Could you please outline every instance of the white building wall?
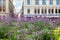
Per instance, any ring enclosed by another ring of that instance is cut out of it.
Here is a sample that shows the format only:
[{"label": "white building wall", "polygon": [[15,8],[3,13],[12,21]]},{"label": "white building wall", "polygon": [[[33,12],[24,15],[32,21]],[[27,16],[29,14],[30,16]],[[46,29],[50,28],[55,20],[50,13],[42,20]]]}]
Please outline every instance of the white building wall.
[{"label": "white building wall", "polygon": [[[40,13],[38,14],[37,12],[37,16],[38,15],[42,15],[41,11],[43,11],[41,9],[46,8],[47,10],[46,16],[47,15],[49,15],[48,10],[48,9],[52,9],[50,8],[54,9],[54,13],[52,14],[56,15],[55,11],[56,7],[59,9],[60,5],[56,5],[56,0],[53,0],[53,5],[49,5],[49,0],[46,0],[46,5],[42,5],[42,0],[39,0],[39,5],[35,5],[35,0],[30,0],[30,5],[27,4],[27,0],[24,0],[24,15],[36,15],[34,12],[35,7],[37,10],[39,7],[40,11]],[[27,13],[27,9],[30,8],[30,14]],[[58,12],[57,14],[59,14]]]},{"label": "white building wall", "polygon": [[9,0],[6,0],[6,13],[9,13]]},{"label": "white building wall", "polygon": [[35,0],[31,0],[31,6],[35,6]]},{"label": "white building wall", "polygon": [[24,6],[27,6],[27,0],[23,0],[24,2]]},{"label": "white building wall", "polygon": [[24,10],[24,15],[27,14],[27,7],[25,5]]}]

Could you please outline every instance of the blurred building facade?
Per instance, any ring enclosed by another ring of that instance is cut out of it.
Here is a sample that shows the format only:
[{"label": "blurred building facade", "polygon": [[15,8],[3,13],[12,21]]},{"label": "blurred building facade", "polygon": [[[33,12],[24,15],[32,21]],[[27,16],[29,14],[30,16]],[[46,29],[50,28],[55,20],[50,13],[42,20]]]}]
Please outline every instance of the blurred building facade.
[{"label": "blurred building facade", "polygon": [[1,17],[5,16],[9,16],[10,13],[14,14],[12,13],[14,13],[14,9],[13,0],[0,0],[0,16],[3,16]]},{"label": "blurred building facade", "polygon": [[24,17],[37,17],[41,16],[48,17],[60,17],[60,0],[24,0],[23,9],[24,9],[23,12]]}]

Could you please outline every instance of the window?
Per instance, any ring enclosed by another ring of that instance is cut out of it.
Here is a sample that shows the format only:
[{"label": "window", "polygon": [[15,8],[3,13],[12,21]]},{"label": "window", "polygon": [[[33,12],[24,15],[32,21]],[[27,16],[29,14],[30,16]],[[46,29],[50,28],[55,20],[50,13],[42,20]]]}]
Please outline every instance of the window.
[{"label": "window", "polygon": [[29,8],[27,12],[30,13],[30,9]]},{"label": "window", "polygon": [[51,10],[53,15],[53,13],[54,13],[52,8]]},{"label": "window", "polygon": [[60,0],[56,0],[56,4],[59,5],[60,5]]},{"label": "window", "polygon": [[36,13],[36,8],[34,11],[35,15]]},{"label": "window", "polygon": [[35,0],[35,4],[38,5],[39,5],[39,0]]},{"label": "window", "polygon": [[45,14],[47,12],[45,8]]},{"label": "window", "polygon": [[3,6],[3,10],[5,13],[5,6]]},{"label": "window", "polygon": [[57,9],[55,9],[55,13],[57,13]]},{"label": "window", "polygon": [[40,9],[38,9],[38,15],[40,13]]},{"label": "window", "polygon": [[50,15],[50,13],[53,14],[54,13],[53,9],[49,9],[48,11]]},{"label": "window", "polygon": [[42,15],[44,13],[42,8]]},{"label": "window", "polygon": [[42,0],[42,4],[45,5],[46,5],[46,0]]},{"label": "window", "polygon": [[34,9],[34,13],[36,14],[37,12],[39,14],[40,13],[40,9]]},{"label": "window", "polygon": [[49,9],[48,11],[51,15],[52,14],[54,13],[53,9]]},{"label": "window", "polygon": [[27,4],[30,5],[30,0],[27,0]]},{"label": "window", "polygon": [[1,6],[0,7],[0,11],[2,11]]},{"label": "window", "polygon": [[53,4],[53,0],[50,0],[49,4],[52,5]]},{"label": "window", "polygon": [[49,15],[50,13],[50,8],[48,11]]},{"label": "window", "polygon": [[60,10],[59,8],[59,12],[60,14]]},{"label": "window", "polygon": [[42,9],[42,13],[46,14],[46,9]]}]

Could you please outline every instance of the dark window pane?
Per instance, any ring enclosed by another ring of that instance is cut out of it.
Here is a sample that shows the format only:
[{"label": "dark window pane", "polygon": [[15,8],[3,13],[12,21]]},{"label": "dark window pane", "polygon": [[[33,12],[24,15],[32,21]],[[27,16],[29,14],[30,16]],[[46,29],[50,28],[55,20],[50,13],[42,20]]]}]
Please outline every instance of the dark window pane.
[{"label": "dark window pane", "polygon": [[35,15],[36,13],[36,8],[34,11]]},{"label": "dark window pane", "polygon": [[30,13],[30,9],[28,9],[28,13]]},{"label": "dark window pane", "polygon": [[52,12],[53,14],[53,10],[52,8]]},{"label": "dark window pane", "polygon": [[0,11],[2,11],[1,6],[0,7]]},{"label": "dark window pane", "polygon": [[45,8],[45,14],[47,12]]},{"label": "dark window pane", "polygon": [[50,13],[50,9],[49,8],[48,13]]},{"label": "dark window pane", "polygon": [[42,15],[44,13],[42,8]]},{"label": "dark window pane", "polygon": [[53,4],[53,0],[50,0],[50,3],[48,4],[52,5]]},{"label": "dark window pane", "polygon": [[5,13],[5,6],[3,6],[3,10]]},{"label": "dark window pane", "polygon": [[42,4],[45,5],[46,5],[46,0],[42,0]]},{"label": "dark window pane", "polygon": [[40,13],[40,9],[38,9],[38,15]]},{"label": "dark window pane", "polygon": [[60,5],[60,0],[56,0],[56,4],[59,5]]},{"label": "dark window pane", "polygon": [[55,13],[57,13],[57,9],[55,9]]},{"label": "dark window pane", "polygon": [[30,0],[27,0],[27,4],[30,5]]},{"label": "dark window pane", "polygon": [[38,5],[39,5],[39,0],[35,0],[35,4]]},{"label": "dark window pane", "polygon": [[60,14],[60,10],[59,8],[59,12]]}]

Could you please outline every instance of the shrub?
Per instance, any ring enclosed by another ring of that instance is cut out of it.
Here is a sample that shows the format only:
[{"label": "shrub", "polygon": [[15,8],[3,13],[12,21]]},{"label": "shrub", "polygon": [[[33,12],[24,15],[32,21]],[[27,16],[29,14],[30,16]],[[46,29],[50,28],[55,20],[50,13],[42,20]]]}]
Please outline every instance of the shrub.
[{"label": "shrub", "polygon": [[8,32],[9,28],[7,27],[0,27],[0,38],[5,39],[3,38],[7,38],[9,37],[4,35]]}]

